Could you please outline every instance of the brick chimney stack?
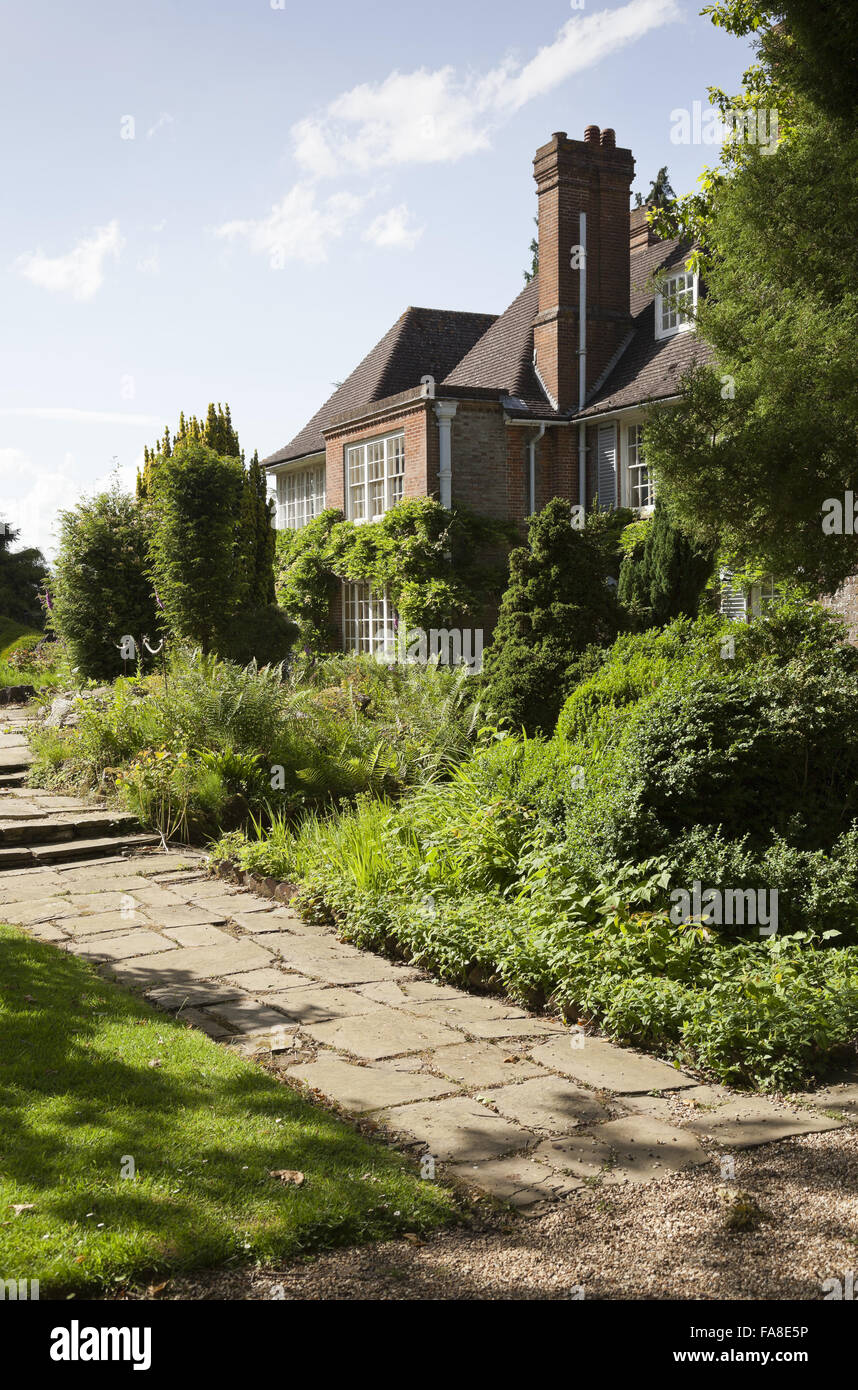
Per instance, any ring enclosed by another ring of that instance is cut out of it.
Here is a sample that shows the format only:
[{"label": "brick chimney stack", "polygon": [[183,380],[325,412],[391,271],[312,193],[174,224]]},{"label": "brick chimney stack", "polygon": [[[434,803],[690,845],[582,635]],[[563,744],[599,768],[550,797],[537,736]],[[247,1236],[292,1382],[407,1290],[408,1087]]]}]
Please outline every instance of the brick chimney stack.
[{"label": "brick chimney stack", "polygon": [[586,374],[587,390],[592,388],[630,329],[629,198],[635,163],[630,150],[617,148],[614,130],[587,126],[583,141],[569,139],[565,132],[554,133],[550,142],[538,149],[533,163],[538,195],[539,239],[538,311],[533,327],[538,375],[560,410],[574,409],[578,403],[578,330],[579,270],[573,267],[573,249],[579,245],[579,212],[587,213],[587,351]]}]

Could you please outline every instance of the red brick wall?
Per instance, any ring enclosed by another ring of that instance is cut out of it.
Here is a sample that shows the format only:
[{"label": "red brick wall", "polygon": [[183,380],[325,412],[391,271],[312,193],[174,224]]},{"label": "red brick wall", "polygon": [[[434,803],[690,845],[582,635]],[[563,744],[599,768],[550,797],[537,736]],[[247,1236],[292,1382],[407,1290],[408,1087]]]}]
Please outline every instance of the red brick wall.
[{"label": "red brick wall", "polygon": [[[510,461],[508,456],[507,434],[518,434],[522,431],[507,431],[499,404],[463,401],[459,403],[452,425],[452,501],[494,519],[506,519],[520,510],[521,464],[519,459]],[[433,422],[429,431],[437,436],[437,423]]]},{"label": "red brick wall", "polygon": [[[412,405],[378,420],[340,427],[326,436],[326,505],[345,511],[345,451],[347,445],[403,431],[405,436],[405,463],[404,496],[409,497],[427,496],[432,490],[427,485],[430,468],[427,411],[431,403],[425,400],[419,400]],[[435,490],[437,493],[437,440],[435,446]],[[437,427],[433,418],[432,423],[437,437]]]},{"label": "red brick wall", "polygon": [[578,364],[577,357],[580,271],[572,266],[571,252],[580,240],[579,213],[587,213],[587,385],[589,390],[602,373],[630,329],[629,192],[634,173],[634,161],[629,149],[616,149],[613,132],[589,126],[583,141],[571,140],[562,132],[538,150],[533,164],[539,200],[539,244],[538,313],[533,329],[538,372],[561,410],[575,407],[578,400]]}]

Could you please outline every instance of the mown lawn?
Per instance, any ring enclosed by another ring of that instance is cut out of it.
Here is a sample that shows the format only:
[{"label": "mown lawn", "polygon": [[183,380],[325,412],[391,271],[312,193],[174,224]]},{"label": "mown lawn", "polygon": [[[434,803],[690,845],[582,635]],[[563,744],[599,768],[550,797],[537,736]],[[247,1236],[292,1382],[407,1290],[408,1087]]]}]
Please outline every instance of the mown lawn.
[{"label": "mown lawn", "polygon": [[[42,1296],[109,1288],[199,1266],[273,1259],[439,1226],[457,1218],[457,1203],[449,1192],[420,1178],[404,1159],[305,1101],[263,1071],[100,978],[90,965],[0,924],[0,1279],[39,1279]],[[298,1170],[306,1176],[302,1186],[286,1185],[268,1173],[278,1169]],[[132,1158],[137,1176],[122,1177],[122,1169]],[[16,1215],[15,1205],[33,1204]]]}]

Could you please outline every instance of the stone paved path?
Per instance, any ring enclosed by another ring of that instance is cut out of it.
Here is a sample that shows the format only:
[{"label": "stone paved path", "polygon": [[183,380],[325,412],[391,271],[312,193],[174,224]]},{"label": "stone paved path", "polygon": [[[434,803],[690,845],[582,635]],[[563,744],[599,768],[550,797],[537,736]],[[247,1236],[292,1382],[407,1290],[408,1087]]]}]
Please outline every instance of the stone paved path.
[{"label": "stone paved path", "polygon": [[121,983],[140,989],[152,1003],[200,1028],[218,1043],[267,1060],[284,1078],[352,1114],[370,1118],[414,1155],[431,1155],[442,1171],[522,1208],[564,1196],[595,1179],[607,1184],[646,1182],[677,1170],[718,1161],[719,1153],[793,1135],[826,1130],[858,1118],[858,1075],[794,1107],[700,1083],[665,1063],[505,1003],[440,984],[419,971],[342,943],[331,928],[306,923],[293,910],[208,876],[204,857],[196,851],[160,850],[136,842],[121,825],[96,857],[75,858],[75,839],[62,841],[67,855],[57,862],[40,862],[38,837],[73,814],[83,836],[91,809],[73,799],[26,791],[13,779],[26,759],[22,711],[6,711],[0,726],[0,846],[10,828],[21,846],[22,804],[32,804],[30,842],[37,866],[20,865],[0,871],[0,919],[95,963]]}]

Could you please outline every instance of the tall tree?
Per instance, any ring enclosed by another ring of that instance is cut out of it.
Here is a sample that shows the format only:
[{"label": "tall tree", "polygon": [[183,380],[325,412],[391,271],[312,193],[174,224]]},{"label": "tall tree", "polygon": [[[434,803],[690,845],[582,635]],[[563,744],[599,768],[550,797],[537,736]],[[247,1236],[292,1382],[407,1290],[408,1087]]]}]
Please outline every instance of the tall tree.
[{"label": "tall tree", "polygon": [[198,644],[204,653],[226,650],[228,629],[248,599],[246,562],[241,545],[241,513],[246,494],[244,470],[239,458],[220,455],[197,439],[186,439],[154,471],[149,498],[152,510],[150,548],[153,577],[171,630],[182,639]]},{"label": "tall tree", "polygon": [[557,498],[529,521],[527,545],[510,554],[510,577],[484,667],[487,706],[493,713],[530,732],[552,732],[567,691],[568,674],[576,657],[591,644],[606,644],[615,636],[618,622],[616,603],[608,583],[608,567],[603,547],[572,525],[569,502]]},{"label": "tall tree", "polygon": [[[787,12],[785,2],[775,9],[733,0],[712,13],[735,32],[757,20],[760,64],[747,72],[745,91],[732,101],[719,91],[710,94],[722,109],[778,110],[779,144],[759,143],[738,132],[725,146],[720,167],[705,174],[700,191],[660,214],[657,226],[662,234],[697,236],[699,248],[694,259],[708,287],[698,309],[698,331],[714,349],[714,361],[686,374],[678,404],[657,410],[645,429],[645,448],[665,497],[690,538],[762,562],[778,578],[802,581],[810,590],[831,591],[856,568],[855,538],[845,524],[838,535],[823,529],[827,501],[840,501],[853,489],[858,442],[858,248],[853,229],[858,202],[858,131],[786,84],[814,68],[798,32],[776,31],[768,16]],[[790,64],[778,64],[771,55],[776,45],[789,46]],[[839,86],[848,87],[845,58],[836,61]]]},{"label": "tall tree", "polygon": [[43,623],[43,611],[39,597],[48,573],[44,558],[38,549],[26,548],[16,551],[11,550],[21,533],[0,519],[0,617],[10,618],[19,623],[39,629]]},{"label": "tall tree", "polygon": [[675,199],[676,195],[669,178],[667,166],[662,166],[651,184],[650,189],[645,200],[639,192],[635,195],[637,207],[645,206],[655,209],[664,209]]},{"label": "tall tree", "polygon": [[689,542],[680,529],[672,524],[667,509],[661,500],[657,500],[649,528],[643,540],[625,555],[620,569],[618,598],[636,624],[644,628],[665,625],[678,616],[696,617],[704,589],[714,567],[714,552]]},{"label": "tall tree", "polygon": [[68,644],[74,663],[84,676],[105,680],[122,673],[124,668],[119,649],[122,637],[130,634],[138,644],[143,635],[156,636],[157,615],[148,568],[148,536],[146,516],[133,497],[116,489],[82,501],[60,516],[60,546],[51,588],[51,623]]}]

